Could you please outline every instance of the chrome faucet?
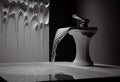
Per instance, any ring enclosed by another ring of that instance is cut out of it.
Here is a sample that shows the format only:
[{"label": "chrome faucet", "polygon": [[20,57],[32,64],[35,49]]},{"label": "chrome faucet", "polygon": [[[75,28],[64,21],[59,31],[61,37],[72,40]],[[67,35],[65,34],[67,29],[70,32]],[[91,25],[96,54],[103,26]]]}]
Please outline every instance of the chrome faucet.
[{"label": "chrome faucet", "polygon": [[[89,19],[86,19],[78,16],[74,14],[73,17],[73,18],[77,19],[80,23],[81,24],[77,27],[72,27],[62,28],[58,29],[55,36],[53,48],[56,48],[54,49],[53,50],[52,58],[55,60],[56,50],[58,44],[58,40],[60,44],[60,41],[64,38],[67,33],[71,35],[71,37],[72,35],[75,41],[76,47],[76,54],[75,58],[73,62],[73,64],[78,65],[94,65],[94,64],[90,57],[89,50],[91,37],[96,33],[97,29],[96,27],[88,27]],[[56,38],[57,37],[59,38]]]}]

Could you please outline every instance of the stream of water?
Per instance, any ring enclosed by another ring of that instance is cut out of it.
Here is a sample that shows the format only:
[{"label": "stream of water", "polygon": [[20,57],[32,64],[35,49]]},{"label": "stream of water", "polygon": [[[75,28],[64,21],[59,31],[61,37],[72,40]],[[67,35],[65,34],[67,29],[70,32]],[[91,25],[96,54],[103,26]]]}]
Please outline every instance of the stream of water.
[{"label": "stream of water", "polygon": [[54,64],[57,53],[56,52],[57,47],[60,42],[65,36],[69,31],[71,27],[65,27],[67,28],[62,28],[58,29],[55,35],[55,37],[53,43],[52,53],[51,58],[51,62],[53,62]]}]

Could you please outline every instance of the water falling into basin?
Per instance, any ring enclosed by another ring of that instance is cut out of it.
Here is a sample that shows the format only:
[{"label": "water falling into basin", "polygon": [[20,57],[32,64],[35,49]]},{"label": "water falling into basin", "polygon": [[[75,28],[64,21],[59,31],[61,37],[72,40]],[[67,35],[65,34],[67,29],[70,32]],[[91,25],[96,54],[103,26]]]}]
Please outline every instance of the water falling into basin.
[{"label": "water falling into basin", "polygon": [[53,62],[55,62],[55,58],[57,54],[56,53],[57,46],[60,42],[65,36],[69,31],[70,29],[70,27],[66,27],[68,28],[62,28],[58,29],[55,35],[55,38],[54,38],[52,51],[51,62],[55,63]]}]

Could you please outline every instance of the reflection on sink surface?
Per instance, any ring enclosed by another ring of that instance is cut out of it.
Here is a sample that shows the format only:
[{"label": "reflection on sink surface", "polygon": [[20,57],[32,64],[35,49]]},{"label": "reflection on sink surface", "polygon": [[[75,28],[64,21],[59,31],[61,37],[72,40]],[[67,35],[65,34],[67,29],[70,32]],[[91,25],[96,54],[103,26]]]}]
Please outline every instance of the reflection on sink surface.
[{"label": "reflection on sink surface", "polygon": [[3,77],[0,77],[0,82],[34,82],[47,81],[52,81],[65,80],[74,80],[74,77],[71,75],[66,74],[62,73],[58,73],[54,75],[53,74],[39,75],[22,75],[12,74],[8,74],[0,75]]},{"label": "reflection on sink surface", "polygon": [[[32,82],[47,81],[51,81],[64,80],[85,79],[92,78],[105,77],[109,77],[116,76],[115,74],[103,72],[96,70],[96,72],[93,68],[89,67],[77,67],[73,65],[72,67],[72,63],[60,63],[54,62],[56,63],[44,62],[36,62],[34,63],[22,63],[6,64],[0,64],[0,80],[4,80],[1,82]],[[104,69],[108,69],[110,68],[106,68]],[[88,69],[89,68],[91,69]]]},{"label": "reflection on sink surface", "polygon": [[32,63],[16,64],[12,64],[4,65],[0,66],[0,72],[1,80],[3,80],[3,82],[8,82],[6,81],[11,82],[34,82],[45,81],[49,81],[64,80],[73,80],[74,78],[73,76],[68,73],[66,72],[68,71],[63,70],[62,66],[58,66],[53,63],[45,62],[40,63],[42,62],[38,63]]}]

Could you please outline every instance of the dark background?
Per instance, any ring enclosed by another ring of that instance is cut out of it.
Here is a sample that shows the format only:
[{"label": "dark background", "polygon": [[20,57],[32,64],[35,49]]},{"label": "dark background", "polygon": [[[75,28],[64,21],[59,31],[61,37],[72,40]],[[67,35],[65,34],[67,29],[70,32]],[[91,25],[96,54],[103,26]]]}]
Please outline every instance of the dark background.
[{"label": "dark background", "polygon": [[[76,1],[74,0],[51,0],[50,5],[50,53],[51,53],[53,42],[54,37],[57,30],[57,29],[71,26],[75,26],[76,25],[76,21],[72,18],[72,14],[76,13]],[[61,54],[59,55],[57,55],[56,60],[57,61],[72,61],[74,59],[75,49],[74,41],[72,37],[68,35],[60,42],[60,44],[58,46],[57,50],[57,54]],[[69,53],[68,51],[69,49]]]},{"label": "dark background", "polygon": [[[50,11],[50,54],[51,52],[53,39],[55,35],[56,30],[59,28],[61,28],[69,26],[76,26],[76,21],[72,18],[72,14],[76,13],[81,16],[86,18],[90,19],[89,27],[90,26],[97,27],[98,29],[97,33],[93,36],[90,45],[90,55],[93,61],[93,62],[98,63],[114,65],[120,65],[120,42],[120,34],[119,36],[120,30],[120,13],[119,0],[51,0]],[[73,61],[73,60],[75,56],[75,44],[73,39],[71,36],[67,35],[58,46],[57,50],[58,56],[56,57],[56,61]]]}]

